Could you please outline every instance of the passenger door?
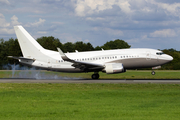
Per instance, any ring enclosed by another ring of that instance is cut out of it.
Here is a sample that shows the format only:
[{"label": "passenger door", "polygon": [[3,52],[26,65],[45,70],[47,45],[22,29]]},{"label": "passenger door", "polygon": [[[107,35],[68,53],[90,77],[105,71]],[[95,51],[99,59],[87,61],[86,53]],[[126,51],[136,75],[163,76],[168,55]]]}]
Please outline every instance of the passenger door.
[{"label": "passenger door", "polygon": [[151,60],[151,54],[148,50],[146,53],[146,60]]}]

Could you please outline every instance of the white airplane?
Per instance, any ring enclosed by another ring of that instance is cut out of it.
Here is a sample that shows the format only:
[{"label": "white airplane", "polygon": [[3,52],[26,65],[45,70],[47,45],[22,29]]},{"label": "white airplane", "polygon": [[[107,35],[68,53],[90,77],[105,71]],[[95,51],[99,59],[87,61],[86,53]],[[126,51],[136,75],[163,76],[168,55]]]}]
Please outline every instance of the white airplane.
[{"label": "white airplane", "polygon": [[[141,48],[133,49],[126,49],[106,50],[98,51],[78,52],[78,51],[71,53],[63,53],[61,49],[57,48],[59,52],[54,51],[45,49],[21,26],[16,26],[14,27],[18,40],[23,56],[24,57],[20,57],[8,56],[8,57],[16,59],[18,59],[20,63],[27,65],[33,66],[44,69],[53,71],[66,72],[94,72],[93,76],[92,74],[92,79],[96,79],[100,78],[98,72],[102,71],[108,74],[119,73],[121,73],[126,72],[126,68],[127,69],[146,68],[160,66],[169,62],[173,60],[173,59],[170,55],[165,54],[161,51],[153,49],[146,49]],[[155,74],[154,70],[151,74]]]}]

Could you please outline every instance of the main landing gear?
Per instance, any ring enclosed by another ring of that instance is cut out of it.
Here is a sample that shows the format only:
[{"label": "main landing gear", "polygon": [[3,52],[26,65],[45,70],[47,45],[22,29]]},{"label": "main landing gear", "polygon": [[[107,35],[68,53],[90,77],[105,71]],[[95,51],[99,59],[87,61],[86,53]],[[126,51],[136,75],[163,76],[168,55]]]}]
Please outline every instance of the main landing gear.
[{"label": "main landing gear", "polygon": [[155,71],[152,71],[151,74],[154,75],[155,75]]},{"label": "main landing gear", "polygon": [[91,78],[94,79],[99,79],[99,75],[98,72],[94,72],[96,73],[92,74]]}]

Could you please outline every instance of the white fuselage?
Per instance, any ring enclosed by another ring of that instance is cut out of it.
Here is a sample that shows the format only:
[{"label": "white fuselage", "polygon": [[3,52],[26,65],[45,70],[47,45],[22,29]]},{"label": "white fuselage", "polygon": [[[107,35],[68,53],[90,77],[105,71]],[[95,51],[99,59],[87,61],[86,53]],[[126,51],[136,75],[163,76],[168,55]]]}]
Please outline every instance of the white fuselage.
[{"label": "white fuselage", "polygon": [[[158,50],[152,49],[146,49],[140,48],[142,49],[124,49],[108,50],[96,51],[84,52],[80,52],[66,53],[66,56],[71,59],[75,61],[78,61],[86,63],[91,63],[104,65],[107,63],[122,63],[125,69],[144,68],[159,66],[164,64],[174,59],[170,56],[166,54],[162,54],[162,52]],[[48,57],[45,57],[39,56],[41,57],[32,58],[30,59],[35,59],[35,61],[21,60],[20,61],[21,63],[46,69],[64,72],[84,72],[72,66],[73,63],[69,62],[63,60],[58,52],[53,51],[49,50],[46,50],[41,52]]]}]

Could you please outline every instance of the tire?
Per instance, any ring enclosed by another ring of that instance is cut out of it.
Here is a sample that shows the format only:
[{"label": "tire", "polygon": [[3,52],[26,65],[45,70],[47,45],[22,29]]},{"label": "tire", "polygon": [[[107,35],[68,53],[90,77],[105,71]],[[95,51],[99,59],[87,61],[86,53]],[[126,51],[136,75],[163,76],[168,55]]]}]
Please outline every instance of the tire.
[{"label": "tire", "polygon": [[155,75],[155,72],[153,71],[150,73],[153,75]]},{"label": "tire", "polygon": [[93,79],[99,79],[99,74],[94,74],[90,77]]}]

